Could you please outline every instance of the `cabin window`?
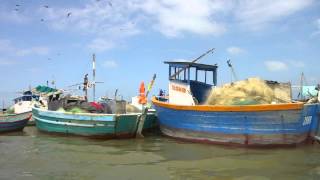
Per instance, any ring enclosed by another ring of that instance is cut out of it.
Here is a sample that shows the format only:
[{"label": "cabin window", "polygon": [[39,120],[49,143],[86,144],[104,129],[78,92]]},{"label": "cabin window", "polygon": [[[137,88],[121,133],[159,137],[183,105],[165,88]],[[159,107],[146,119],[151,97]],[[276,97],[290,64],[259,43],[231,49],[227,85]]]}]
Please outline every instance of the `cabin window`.
[{"label": "cabin window", "polygon": [[36,99],[34,100],[39,101],[39,96],[37,96],[33,95],[33,99]]},{"label": "cabin window", "polygon": [[169,72],[169,79],[172,80],[179,80],[183,81],[188,80],[188,70],[187,68],[179,67],[170,67]]},{"label": "cabin window", "polygon": [[190,80],[191,80],[195,81],[196,79],[196,69],[194,68],[189,68],[190,70]]},{"label": "cabin window", "polygon": [[32,97],[30,96],[23,96],[22,99],[24,101],[31,101],[32,99]]},{"label": "cabin window", "polygon": [[187,69],[183,68],[177,68],[177,74],[178,72],[176,79],[183,81],[187,80]]},{"label": "cabin window", "polygon": [[200,70],[198,70],[197,73],[197,80],[198,82],[202,82],[205,83],[206,81],[206,71]]},{"label": "cabin window", "polygon": [[213,77],[214,79],[214,75],[213,71],[207,71],[206,74],[206,83],[209,84],[214,85],[214,80]]}]

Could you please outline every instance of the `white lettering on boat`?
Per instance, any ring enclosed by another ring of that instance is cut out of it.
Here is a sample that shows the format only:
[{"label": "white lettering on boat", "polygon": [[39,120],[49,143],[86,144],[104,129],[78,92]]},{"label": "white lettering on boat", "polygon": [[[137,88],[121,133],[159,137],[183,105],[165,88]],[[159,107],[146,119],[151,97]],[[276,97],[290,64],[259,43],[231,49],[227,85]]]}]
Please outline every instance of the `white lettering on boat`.
[{"label": "white lettering on boat", "polygon": [[305,116],[302,126],[303,124],[303,126],[311,124],[312,116]]}]

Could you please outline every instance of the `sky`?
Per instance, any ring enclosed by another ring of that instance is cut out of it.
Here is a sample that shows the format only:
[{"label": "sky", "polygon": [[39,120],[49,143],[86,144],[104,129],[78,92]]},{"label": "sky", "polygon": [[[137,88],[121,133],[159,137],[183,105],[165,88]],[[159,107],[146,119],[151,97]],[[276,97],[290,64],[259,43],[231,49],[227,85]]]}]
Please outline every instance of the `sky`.
[{"label": "sky", "polygon": [[97,64],[96,80],[105,82],[97,85],[97,96],[112,95],[117,88],[125,99],[137,95],[140,82],[149,83],[154,73],[158,74],[152,94],[157,94],[160,88],[168,89],[168,67],[162,61],[175,60],[184,60],[191,61],[210,49],[215,48],[214,53],[202,58],[198,63],[213,64],[218,64],[218,86],[231,81],[231,74],[226,61],[231,60],[237,76],[240,80],[252,77],[259,77],[264,79],[299,84],[300,74],[304,72],[307,84],[311,85],[320,83],[319,61],[320,45],[320,0],[292,0],[278,1],[256,0],[137,0],[75,0],[71,1],[59,0],[0,0],[0,83],[0,99],[8,103],[21,91],[54,80],[57,87],[71,90],[75,93],[82,93],[70,85],[81,83],[86,72],[92,79],[92,54],[95,53]]}]

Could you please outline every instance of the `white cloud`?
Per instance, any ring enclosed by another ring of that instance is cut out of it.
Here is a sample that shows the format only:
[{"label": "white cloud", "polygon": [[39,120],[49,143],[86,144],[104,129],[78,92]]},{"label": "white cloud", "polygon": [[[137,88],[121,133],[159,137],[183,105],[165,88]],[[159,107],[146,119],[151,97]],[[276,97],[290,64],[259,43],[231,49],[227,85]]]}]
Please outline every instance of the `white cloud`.
[{"label": "white cloud", "polygon": [[[112,1],[113,6],[110,6],[108,1],[96,1],[92,0],[80,7],[66,8],[67,7],[53,8],[40,8],[39,12],[44,18],[51,28],[59,30],[79,32],[83,34],[94,34],[101,37],[110,37],[116,41],[118,37],[128,37],[140,33],[141,29],[148,27],[152,27],[156,30],[167,36],[174,37],[178,36],[186,32],[203,35],[219,35],[225,32],[225,28],[223,24],[218,22],[214,17],[219,16],[220,13],[226,10],[229,3],[221,1],[201,0],[189,0],[187,3],[183,0],[138,0]],[[71,12],[71,16],[67,17],[68,12]],[[139,27],[140,21],[141,23],[143,27]]]},{"label": "white cloud", "polygon": [[233,46],[228,48],[227,47],[227,52],[232,55],[236,55],[241,54],[247,52],[243,49],[239,47]]},{"label": "white cloud", "polygon": [[8,56],[20,56],[37,55],[46,55],[48,54],[50,50],[48,47],[42,46],[36,46],[28,48],[20,48],[13,45],[14,43],[13,44],[10,40],[4,39],[0,39],[0,51],[2,54],[2,55],[4,54]]},{"label": "white cloud", "polygon": [[115,46],[113,42],[112,41],[104,40],[106,39],[101,39],[97,38],[99,39],[95,39],[88,44],[88,48],[93,51],[96,52],[101,52],[111,49]]},{"label": "white cloud", "polygon": [[[99,38],[106,38],[112,41],[117,42],[119,38],[128,37],[138,34],[150,27],[168,37],[177,37],[182,36],[186,33],[191,33],[201,35],[218,36],[224,33],[229,25],[225,23],[225,19],[233,19],[236,21],[229,22],[233,25],[239,23],[249,30],[259,30],[272,23],[288,17],[310,6],[315,0],[297,0],[275,1],[249,0],[240,1],[236,0],[225,1],[217,0],[181,0],[136,0],[112,1],[113,5],[111,7],[108,1],[96,1],[92,0],[82,6],[69,8],[62,7],[58,8],[40,8],[40,13],[44,14],[46,21],[55,29],[70,31],[76,31],[81,33],[94,35]],[[73,13],[67,18],[68,12]]]},{"label": "white cloud", "polygon": [[288,65],[285,62],[281,61],[269,60],[271,61],[265,61],[264,63],[266,67],[269,71],[283,71],[288,69]]},{"label": "white cloud", "polygon": [[[87,46],[91,50],[96,50],[100,52],[113,48],[118,43],[124,39],[140,33],[140,30],[137,24],[139,23],[139,19],[133,17],[134,9],[131,5],[131,1],[112,1],[112,7],[108,1],[98,1],[92,0],[80,7],[64,8],[66,7],[46,8],[40,8],[38,12],[44,16],[48,25],[55,30],[77,33],[84,35],[94,40]],[[67,14],[70,12],[71,14],[68,18]]]},{"label": "white cloud", "polygon": [[179,36],[184,32],[197,34],[204,35],[219,35],[225,32],[226,30],[223,24],[218,22],[219,21],[214,20],[214,16],[226,9],[226,3],[221,1],[199,0],[188,0],[188,2],[181,0],[148,0],[146,1],[140,1],[139,7],[148,15],[152,18],[155,23],[153,25],[154,29],[158,30],[163,34],[170,37],[175,37]]},{"label": "white cloud", "polygon": [[108,68],[114,68],[118,67],[118,65],[116,61],[112,60],[107,60],[103,62],[102,65],[103,67]]},{"label": "white cloud", "polygon": [[243,25],[247,28],[254,30],[258,30],[263,28],[269,24],[278,20],[283,19],[310,6],[313,2],[313,0],[295,0],[275,1],[253,0],[243,0],[236,3],[234,10],[235,14],[235,18]]},{"label": "white cloud", "polygon": [[[245,30],[258,30],[262,29],[268,25],[285,19],[296,13],[301,11],[312,5],[315,0],[297,0],[275,1],[251,0],[231,0],[227,1],[217,0],[135,0],[112,1],[112,7],[109,1],[103,1],[89,0],[77,5],[69,4],[62,6],[57,5],[47,8],[31,5],[25,11],[17,12],[7,10],[8,8],[0,8],[0,22],[11,21],[10,18],[14,18],[13,22],[40,22],[39,16],[44,19],[43,24],[48,26],[54,30],[63,31],[67,33],[76,33],[87,39],[107,39],[109,46],[104,43],[108,48],[98,48],[101,52],[117,46],[119,42],[148,30],[152,29],[161,33],[167,37],[182,37],[191,34],[206,36],[219,36],[226,32],[230,28],[236,28],[239,24],[243,26]],[[71,13],[69,17],[66,14]],[[93,44],[98,43],[93,41]]]}]

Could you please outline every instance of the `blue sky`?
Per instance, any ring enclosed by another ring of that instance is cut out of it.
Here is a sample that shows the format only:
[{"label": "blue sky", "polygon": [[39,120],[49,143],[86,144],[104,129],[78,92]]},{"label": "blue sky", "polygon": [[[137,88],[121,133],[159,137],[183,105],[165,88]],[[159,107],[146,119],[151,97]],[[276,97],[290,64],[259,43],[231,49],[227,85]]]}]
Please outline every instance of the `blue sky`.
[{"label": "blue sky", "polygon": [[161,88],[167,89],[167,66],[162,63],[167,60],[191,60],[197,57],[212,47],[216,48],[215,52],[201,60],[200,63],[219,64],[218,81],[220,85],[230,81],[230,72],[226,63],[226,59],[232,59],[238,78],[243,79],[250,77],[260,77],[266,79],[297,83],[301,72],[305,73],[308,84],[315,84],[320,82],[319,62],[320,42],[320,2],[315,0],[292,0],[280,1],[246,0],[232,0],[228,1],[216,0],[107,0],[77,0],[71,1],[57,0],[53,1],[39,0],[1,0],[0,9],[0,80],[2,84],[0,88],[0,98],[8,102],[15,96],[17,91],[41,84],[45,84],[47,80],[55,80],[58,87],[63,88],[82,81],[83,75],[87,73],[91,74],[91,63],[92,53],[96,53],[97,67],[97,80],[105,83],[97,85],[97,95],[112,94],[117,87],[120,93],[126,98],[136,95],[141,81],[149,81],[154,73],[158,74],[153,94]]}]

